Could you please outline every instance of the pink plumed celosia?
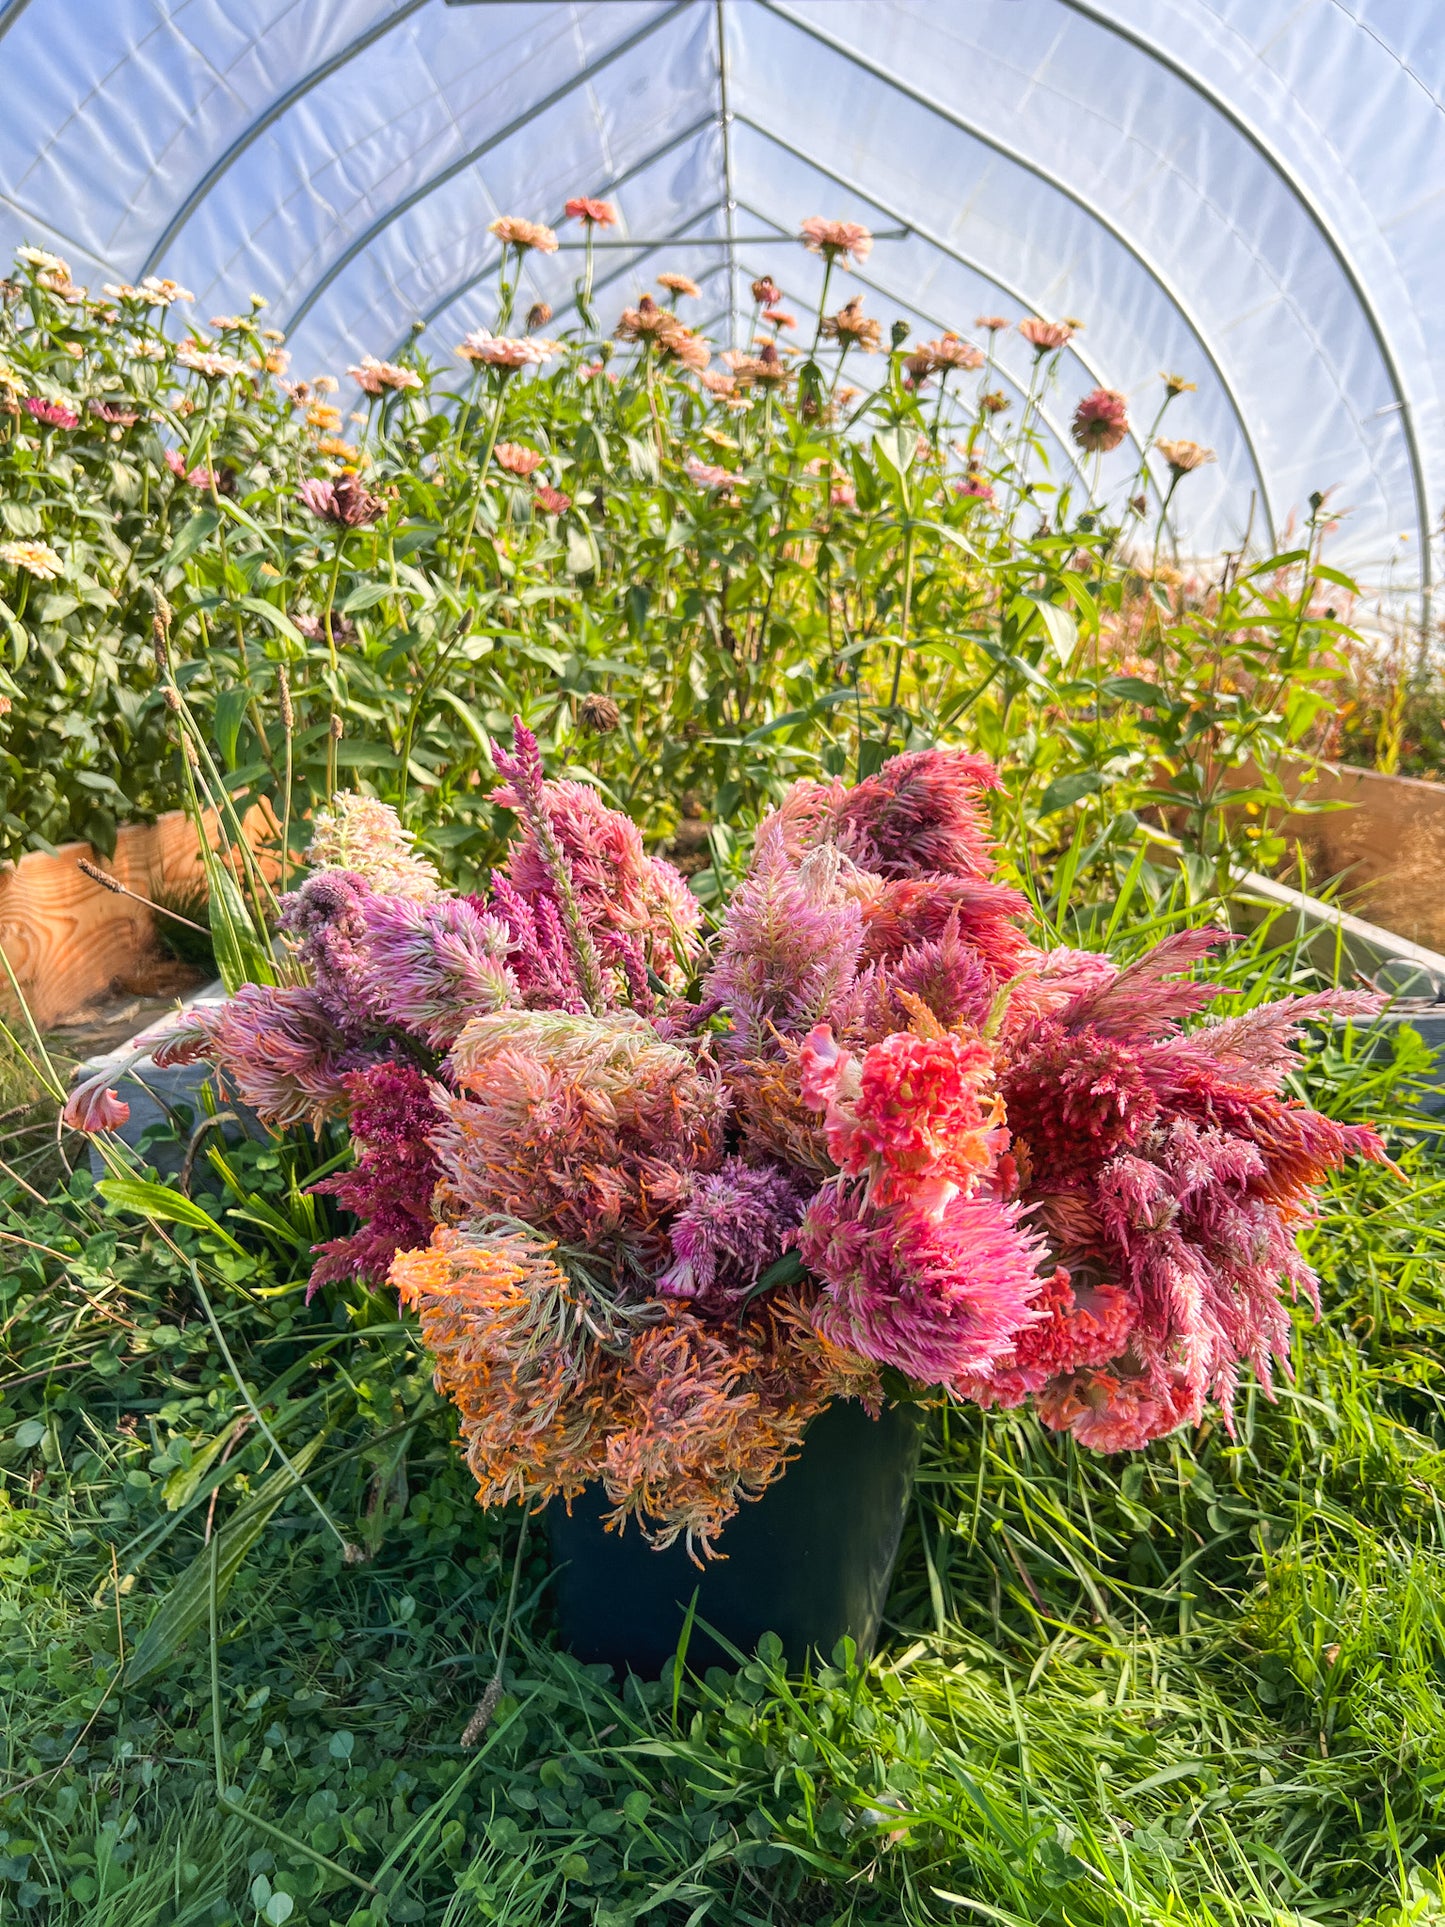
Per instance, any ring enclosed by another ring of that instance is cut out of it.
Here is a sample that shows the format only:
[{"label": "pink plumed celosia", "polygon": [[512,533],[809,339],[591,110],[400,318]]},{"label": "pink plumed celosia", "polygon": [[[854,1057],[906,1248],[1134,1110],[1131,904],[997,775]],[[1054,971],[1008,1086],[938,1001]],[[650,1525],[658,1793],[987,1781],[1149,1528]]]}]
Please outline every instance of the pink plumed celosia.
[{"label": "pink plumed celosia", "polygon": [[374,996],[364,907],[373,893],[364,878],[351,871],[328,869],[315,872],[283,900],[280,929],[292,940],[309,979],[314,995],[331,1025],[354,1041],[381,1027],[383,1021]]},{"label": "pink plumed celosia", "polygon": [[1018,1330],[1028,1321],[1038,1288],[1042,1244],[1019,1225],[1020,1209],[986,1192],[950,1197],[941,1212],[919,1212],[867,1202],[862,1187],[840,1178],[825,1183],[809,1207],[798,1237],[799,1254],[824,1287],[813,1312],[818,1329],[831,1343],[933,1386],[947,1386],[1004,1358]]},{"label": "pink plumed celosia", "polygon": [[313,1187],[362,1220],[361,1229],[317,1245],[307,1296],[323,1285],[353,1276],[383,1283],[398,1252],[427,1246],[433,1230],[432,1192],[441,1173],[426,1138],[439,1120],[430,1082],[416,1067],[401,1060],[388,1059],[346,1075],[343,1081],[356,1164],[319,1182]]},{"label": "pink plumed celosia", "polygon": [[709,1315],[735,1316],[768,1266],[782,1256],[785,1237],[798,1226],[810,1186],[774,1162],[751,1164],[730,1156],[715,1171],[697,1174],[690,1180],[685,1202],[671,1224],[669,1233],[672,1261],[657,1279],[657,1290],[665,1297],[690,1300]]},{"label": "pink plumed celosia", "polygon": [[[342,869],[360,876],[374,893],[421,898],[436,897],[441,887],[434,866],[415,850],[415,836],[402,826],[395,809],[374,799],[349,792],[334,796],[327,807],[317,811],[305,860],[314,868]],[[344,631],[333,624],[333,632],[340,638]]]},{"label": "pink plumed celosia", "polygon": [[520,1002],[517,982],[506,961],[511,939],[507,926],[493,914],[480,914],[469,900],[460,898],[414,899],[370,896],[360,904],[366,982],[370,1003],[384,1022],[405,1030],[437,1050],[452,1045],[469,1017]]},{"label": "pink plumed celosia", "polygon": [[155,1053],[156,1061],[175,1063],[201,1057],[213,1062],[243,1103],[255,1111],[262,1121],[281,1130],[304,1124],[316,1127],[326,1118],[344,1115],[347,1107],[346,1076],[365,1062],[330,1021],[312,988],[246,985],[223,1004],[198,1009],[167,1051]]}]

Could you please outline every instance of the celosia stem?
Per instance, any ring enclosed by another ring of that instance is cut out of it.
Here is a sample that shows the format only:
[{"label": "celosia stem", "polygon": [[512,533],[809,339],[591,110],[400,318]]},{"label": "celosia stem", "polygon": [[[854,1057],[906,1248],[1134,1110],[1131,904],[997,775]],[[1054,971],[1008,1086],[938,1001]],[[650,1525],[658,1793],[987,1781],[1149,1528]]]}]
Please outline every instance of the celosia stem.
[{"label": "celosia stem", "polygon": [[890,738],[897,710],[903,665],[910,625],[916,537],[911,517],[905,535],[904,584],[899,637],[895,645],[891,687],[883,740],[885,747]]},{"label": "celosia stem", "polygon": [[331,680],[329,686],[327,768],[327,798],[335,793],[337,779],[335,718],[337,714],[337,684],[339,677],[339,659],[334,640],[333,621],[333,608],[342,563],[345,535],[344,530],[339,530],[328,587],[323,619],[323,627],[326,639]]}]

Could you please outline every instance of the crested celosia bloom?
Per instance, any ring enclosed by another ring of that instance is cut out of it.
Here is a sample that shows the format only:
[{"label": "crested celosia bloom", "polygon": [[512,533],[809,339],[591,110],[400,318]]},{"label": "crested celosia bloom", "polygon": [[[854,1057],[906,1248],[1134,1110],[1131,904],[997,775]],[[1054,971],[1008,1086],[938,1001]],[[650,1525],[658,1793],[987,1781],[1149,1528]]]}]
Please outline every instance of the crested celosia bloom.
[{"label": "crested celosia bloom", "polygon": [[809,251],[822,254],[829,260],[853,261],[860,264],[866,260],[872,251],[873,239],[868,229],[860,224],[814,216],[803,221],[800,228],[800,237]]},{"label": "crested celosia bloom", "polygon": [[1071,432],[1075,443],[1088,453],[1111,451],[1123,441],[1128,431],[1127,403],[1125,397],[1117,391],[1099,388],[1092,391],[1079,402],[1073,415]]},{"label": "crested celosia bloom", "polygon": [[559,244],[555,231],[545,225],[514,216],[503,216],[489,223],[489,231],[507,246],[515,247],[521,252],[532,250],[544,253],[556,252]]},{"label": "crested celosia bloom", "polygon": [[[988,803],[995,772],[977,758],[941,748],[898,754],[861,783],[799,781],[767,818],[706,955],[689,887],[589,785],[547,777],[538,741],[518,721],[494,799],[517,816],[510,855],[479,896],[448,892],[389,808],[354,796],[317,813],[309,874],[282,902],[285,986],[246,986],[231,1000],[183,1012],[152,1050],[158,1064],[209,1058],[233,1096],[278,1129],[345,1123],[355,1155],[317,1185],[351,1221],[317,1248],[312,1284],[390,1276],[433,1354],[484,1503],[561,1501],[600,1484],[615,1524],[708,1555],[740,1504],[778,1478],[829,1400],[851,1396],[875,1412],[898,1373],[915,1391],[997,1407],[1031,1402],[1043,1423],[1101,1452],[1137,1448],[1232,1401],[1246,1368],[1265,1389],[1288,1358],[1291,1299],[1317,1295],[1295,1240],[1321,1180],[1350,1157],[1383,1155],[1369,1128],[1336,1124],[1283,1093],[1301,1023],[1373,1010],[1357,993],[1302,997],[1212,1022],[1204,966],[1218,933],[1183,931],[1121,970],[1109,956],[1034,947],[1023,898],[999,881]],[[73,1093],[67,1116],[82,1129],[108,1129],[125,1108],[103,1075]]]},{"label": "crested celosia bloom", "polygon": [[565,202],[564,212],[567,218],[580,221],[589,226],[608,226],[616,224],[618,217],[615,207],[609,202],[595,198],[577,197]]},{"label": "crested celosia bloom", "polygon": [[24,571],[41,580],[53,580],[63,575],[64,563],[59,554],[45,542],[27,540],[14,540],[0,543],[0,563]]}]

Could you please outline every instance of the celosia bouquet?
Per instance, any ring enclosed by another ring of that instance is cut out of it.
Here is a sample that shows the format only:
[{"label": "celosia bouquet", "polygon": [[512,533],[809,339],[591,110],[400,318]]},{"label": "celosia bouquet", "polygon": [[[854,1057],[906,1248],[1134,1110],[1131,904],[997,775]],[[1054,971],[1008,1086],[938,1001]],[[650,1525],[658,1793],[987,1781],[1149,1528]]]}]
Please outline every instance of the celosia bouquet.
[{"label": "celosia bouquet", "polygon": [[418,1316],[485,1504],[570,1497],[601,1480],[619,1523],[634,1516],[654,1540],[709,1551],[737,1506],[776,1479],[828,1401],[927,1393],[993,1406],[1032,1402],[1043,1423],[1103,1452],[1139,1447],[1232,1401],[1243,1364],[1265,1384],[1289,1350],[1288,1299],[1316,1288],[1294,1240],[1321,1177],[1351,1155],[1383,1155],[1372,1130],[1340,1125],[1279,1094],[1300,1020],[1374,1008],[1351,993],[1296,998],[1186,1029],[1216,991],[1188,973],[1208,957],[1218,933],[1178,934],[1123,969],[1103,955],[1034,947],[1021,897],[997,879],[984,802],[994,772],[972,756],[937,749],[897,756],[862,783],[799,783],[760,828],[750,868],[708,946],[687,883],[584,784],[546,780],[535,740],[519,723],[514,753],[496,756],[519,833],[486,897],[449,893],[384,806],[345,796],[317,823],[309,876],[283,906],[295,981],[245,988],[167,1043],[169,1058],[208,1057],[240,1097],[275,1127],[345,1120],[355,1164],[320,1183],[360,1224],[319,1249],[313,1280],[388,1279]]}]

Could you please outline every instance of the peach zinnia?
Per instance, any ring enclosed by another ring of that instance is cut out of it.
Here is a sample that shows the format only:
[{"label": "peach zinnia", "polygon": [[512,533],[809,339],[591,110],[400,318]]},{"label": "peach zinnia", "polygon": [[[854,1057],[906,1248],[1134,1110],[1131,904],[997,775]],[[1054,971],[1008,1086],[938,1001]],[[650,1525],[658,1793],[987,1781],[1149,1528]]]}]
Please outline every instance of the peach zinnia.
[{"label": "peach zinnia", "polygon": [[1214,451],[1191,440],[1183,439],[1170,441],[1156,441],[1155,447],[1176,477],[1193,471],[1215,459]]},{"label": "peach zinnia", "polygon": [[478,329],[467,334],[455,351],[465,359],[511,370],[528,365],[539,365],[549,359],[555,351],[557,345],[550,341],[534,338],[523,339],[493,336],[486,329]]},{"label": "peach zinnia", "polygon": [[690,277],[676,272],[663,272],[656,277],[658,285],[675,296],[687,298],[696,298],[700,296],[700,288]]},{"label": "peach zinnia", "polygon": [[519,444],[501,441],[495,448],[494,457],[499,466],[509,473],[522,478],[530,477],[542,464],[545,458],[541,453]]},{"label": "peach zinnia", "polygon": [[22,570],[41,580],[54,580],[63,573],[63,560],[54,549],[42,542],[20,540],[0,543],[0,563]]},{"label": "peach zinnia", "polygon": [[491,222],[488,230],[507,246],[514,246],[520,251],[534,250],[545,253],[555,252],[559,246],[556,234],[550,227],[518,217],[504,216]]},{"label": "peach zinnia", "polygon": [[1074,330],[1067,322],[1050,322],[1040,317],[1031,316],[1019,323],[1019,332],[1035,349],[1039,355],[1062,349],[1072,338]]},{"label": "peach zinnia", "polygon": [[861,224],[812,216],[801,223],[800,236],[809,251],[823,254],[830,262],[840,259],[861,263],[869,257],[874,240],[868,229]]}]

